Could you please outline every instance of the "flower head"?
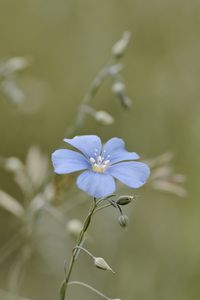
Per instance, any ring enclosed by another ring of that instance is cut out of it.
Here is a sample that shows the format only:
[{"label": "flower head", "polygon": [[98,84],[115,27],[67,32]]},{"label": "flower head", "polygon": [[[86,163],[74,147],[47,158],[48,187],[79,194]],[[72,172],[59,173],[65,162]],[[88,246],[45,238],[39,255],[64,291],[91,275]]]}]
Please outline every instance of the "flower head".
[{"label": "flower head", "polygon": [[95,198],[100,198],[105,197],[113,193],[116,189],[115,178],[131,188],[138,188],[145,184],[149,176],[150,172],[149,167],[143,163],[133,161],[139,159],[139,155],[134,152],[129,152],[125,150],[125,144],[123,140],[115,137],[111,139],[105,144],[103,146],[99,137],[94,135],[86,135],[82,136],[77,136],[71,139],[64,139],[64,141],[75,148],[80,152],[72,151],[74,150],[62,149],[56,150],[52,155],[52,160],[55,172],[58,174],[67,174],[78,171],[85,171],[77,177],[77,185],[79,188]]}]

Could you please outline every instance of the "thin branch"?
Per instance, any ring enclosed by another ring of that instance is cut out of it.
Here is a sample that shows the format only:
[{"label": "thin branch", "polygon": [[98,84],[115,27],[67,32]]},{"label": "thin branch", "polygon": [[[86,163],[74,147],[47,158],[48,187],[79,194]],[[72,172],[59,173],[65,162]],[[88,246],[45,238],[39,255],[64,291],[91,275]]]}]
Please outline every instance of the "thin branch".
[{"label": "thin branch", "polygon": [[71,261],[70,262],[68,271],[66,271],[66,263],[64,269],[65,276],[64,281],[61,286],[59,294],[60,298],[60,300],[64,300],[65,298],[66,293],[68,285],[68,283],[70,279],[74,265],[75,262],[78,256],[80,250],[77,248],[80,247],[82,245],[85,235],[86,232],[91,222],[91,219],[97,205],[96,198],[94,198],[94,200],[92,204],[88,214],[84,222],[83,227],[81,231],[75,247],[76,248],[72,253]]},{"label": "thin branch", "polygon": [[108,204],[101,206],[96,209],[94,213],[95,213],[105,208],[112,206],[111,202],[110,204],[109,202]]},{"label": "thin branch", "polygon": [[83,282],[79,281],[71,281],[67,284],[69,285],[78,284],[76,285],[81,285],[91,290],[103,298],[107,300],[111,300],[110,298],[105,295],[104,294],[93,287]]},{"label": "thin branch", "polygon": [[94,259],[95,257],[96,256],[92,255],[92,253],[88,251],[88,250],[81,246],[77,246],[73,248],[75,249],[73,250],[79,249],[83,251],[89,255],[90,257]]}]

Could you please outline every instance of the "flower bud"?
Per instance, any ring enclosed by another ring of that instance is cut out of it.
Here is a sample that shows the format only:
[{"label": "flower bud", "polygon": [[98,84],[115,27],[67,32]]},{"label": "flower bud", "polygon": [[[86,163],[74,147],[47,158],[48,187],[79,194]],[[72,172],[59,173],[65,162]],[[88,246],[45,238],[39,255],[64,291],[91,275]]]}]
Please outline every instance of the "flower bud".
[{"label": "flower bud", "polygon": [[110,114],[105,111],[97,111],[94,116],[97,121],[104,125],[110,125],[114,123],[114,119]]},{"label": "flower bud", "polygon": [[131,35],[130,32],[124,32],[122,38],[114,44],[114,45],[112,49],[112,53],[115,57],[119,58],[124,55],[126,49],[130,40]]},{"label": "flower bud", "polygon": [[119,205],[126,205],[130,203],[134,198],[134,196],[126,195],[122,195],[124,196],[120,196],[117,200],[116,203]]},{"label": "flower bud", "polygon": [[124,83],[120,81],[118,81],[114,83],[112,87],[112,92],[117,96],[118,96],[122,106],[127,109],[131,107],[131,103],[132,104],[130,99],[126,94],[126,89]]},{"label": "flower bud", "polygon": [[119,216],[118,221],[121,227],[126,228],[128,224],[128,216],[124,215],[120,215],[120,218]]},{"label": "flower bud", "polygon": [[113,64],[115,65],[111,65],[108,69],[108,72],[112,77],[116,75],[123,69],[123,65],[121,64]]},{"label": "flower bud", "polygon": [[123,82],[119,81],[115,82],[112,86],[112,91],[113,93],[118,95],[119,94],[123,93],[125,90],[125,86]]},{"label": "flower bud", "polygon": [[115,273],[107,263],[102,257],[94,257],[94,263],[97,268],[107,271],[111,271],[111,272]]},{"label": "flower bud", "polygon": [[79,235],[82,229],[83,225],[81,221],[77,219],[74,219],[70,220],[68,223],[67,221],[66,228],[69,233],[73,238],[77,238]]},{"label": "flower bud", "polygon": [[119,95],[120,100],[121,104],[125,109],[129,109],[131,107],[132,103],[131,99],[123,93]]}]

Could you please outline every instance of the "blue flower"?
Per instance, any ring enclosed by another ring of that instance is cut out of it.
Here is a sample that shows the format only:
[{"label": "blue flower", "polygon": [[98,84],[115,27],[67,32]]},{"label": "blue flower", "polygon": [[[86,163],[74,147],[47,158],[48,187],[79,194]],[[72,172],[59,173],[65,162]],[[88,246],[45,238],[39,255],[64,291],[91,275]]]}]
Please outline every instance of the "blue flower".
[{"label": "blue flower", "polygon": [[80,152],[72,151],[74,150],[62,149],[56,150],[52,155],[52,160],[55,172],[58,174],[67,174],[78,171],[85,171],[77,177],[77,185],[79,188],[95,198],[101,198],[112,194],[116,189],[115,178],[131,188],[138,188],[145,184],[149,176],[150,172],[149,167],[144,163],[132,161],[139,159],[139,155],[134,152],[129,152],[125,150],[125,144],[123,140],[115,137],[110,139],[107,143],[102,146],[100,138],[94,135],[86,135],[82,136],[77,136],[71,139],[64,139],[64,141],[75,148]]}]

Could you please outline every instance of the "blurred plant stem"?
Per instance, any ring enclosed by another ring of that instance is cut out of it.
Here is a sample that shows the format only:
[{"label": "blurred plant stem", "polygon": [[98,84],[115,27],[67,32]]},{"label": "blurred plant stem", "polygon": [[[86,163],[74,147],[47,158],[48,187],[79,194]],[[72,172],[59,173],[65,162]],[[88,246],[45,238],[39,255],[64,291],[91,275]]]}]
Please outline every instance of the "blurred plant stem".
[{"label": "blurred plant stem", "polygon": [[[71,281],[67,284],[70,285],[74,285],[78,284],[76,285],[81,285],[91,290],[97,294],[98,295],[107,300],[112,300],[112,299],[111,299],[105,295],[104,294],[93,287],[83,282],[77,281]],[[116,300],[114,298],[113,300]]]},{"label": "blurred plant stem", "polygon": [[127,109],[130,108],[131,102],[129,98],[126,93],[126,87],[124,83],[123,77],[121,76],[120,72],[123,67],[124,66],[118,63],[125,53],[127,47],[129,43],[131,34],[128,32],[124,32],[120,40],[117,41],[114,45],[111,52],[111,57],[109,61],[105,65],[97,74],[85,95],[82,99],[78,108],[78,112],[72,125],[67,128],[65,132],[65,136],[72,137],[75,133],[77,129],[81,128],[87,114],[91,115],[95,120],[102,124],[106,125],[110,125],[114,122],[114,118],[110,114],[105,111],[97,111],[89,105],[90,103],[96,95],[103,82],[107,77],[111,77],[112,81],[112,91],[118,98],[123,108]]},{"label": "blurred plant stem", "polygon": [[65,136],[72,137],[77,129],[79,129],[82,125],[84,121],[86,113],[87,113],[87,105],[90,103],[97,93],[99,89],[102,84],[103,80],[105,79],[108,74],[108,69],[110,65],[110,62],[99,71],[95,78],[92,82],[88,90],[85,95],[82,99],[78,109],[77,115],[75,119],[74,124],[66,129]]},{"label": "blurred plant stem", "polygon": [[24,230],[22,230],[24,229],[20,230],[9,239],[0,249],[0,265],[18,248],[20,248],[25,239]]},{"label": "blurred plant stem", "polygon": [[80,249],[77,247],[81,246],[84,240],[84,237],[87,230],[91,222],[92,216],[98,204],[98,201],[94,198],[88,214],[83,224],[83,227],[77,240],[77,242],[73,250],[71,259],[68,270],[67,272],[66,267],[66,263],[64,269],[65,273],[65,277],[60,289],[59,295],[59,299],[62,300],[66,299],[65,298],[66,293],[69,281],[73,270],[74,264],[78,256]]},{"label": "blurred plant stem", "polygon": [[11,267],[9,279],[9,291],[11,291],[14,295],[9,298],[11,300],[15,300],[20,293],[20,288],[23,281],[25,275],[27,262],[28,262],[30,258],[32,253],[31,247],[27,242],[27,245],[22,248],[19,255],[17,260],[15,262]]}]

